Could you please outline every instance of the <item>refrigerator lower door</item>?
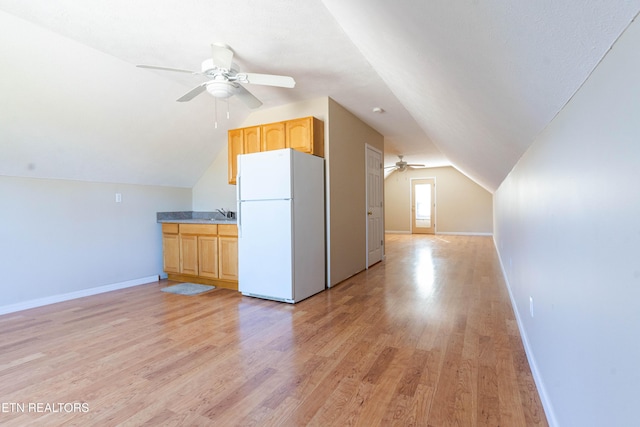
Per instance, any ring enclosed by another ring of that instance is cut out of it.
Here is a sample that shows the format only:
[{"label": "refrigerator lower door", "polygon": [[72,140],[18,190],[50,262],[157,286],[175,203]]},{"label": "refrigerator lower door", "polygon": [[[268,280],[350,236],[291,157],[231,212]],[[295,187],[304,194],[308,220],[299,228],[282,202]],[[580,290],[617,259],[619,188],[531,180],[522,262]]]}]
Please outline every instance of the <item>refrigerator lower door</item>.
[{"label": "refrigerator lower door", "polygon": [[245,295],[293,303],[292,227],[292,200],[270,200],[266,201],[240,201],[240,230],[238,243],[239,259],[239,291]]}]

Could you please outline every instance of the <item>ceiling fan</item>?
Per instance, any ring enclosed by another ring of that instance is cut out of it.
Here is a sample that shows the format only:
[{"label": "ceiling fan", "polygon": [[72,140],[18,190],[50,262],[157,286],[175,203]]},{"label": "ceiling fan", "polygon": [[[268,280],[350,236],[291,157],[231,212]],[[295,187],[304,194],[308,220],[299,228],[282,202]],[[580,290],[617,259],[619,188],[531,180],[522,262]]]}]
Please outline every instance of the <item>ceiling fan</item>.
[{"label": "ceiling fan", "polygon": [[254,84],[290,88],[295,87],[295,81],[292,77],[276,75],[238,72],[238,65],[232,62],[234,53],[228,45],[220,43],[211,44],[212,57],[202,62],[201,71],[197,71],[149,65],[136,65],[141,68],[187,73],[206,77],[208,80],[200,84],[176,100],[180,102],[189,101],[201,93],[207,91],[216,98],[228,98],[235,95],[250,108],[259,108],[263,103],[240,84]]},{"label": "ceiling fan", "polygon": [[394,164],[396,165],[386,167],[383,169],[390,169],[392,168],[400,172],[407,170],[407,168],[414,168],[425,167],[425,165],[423,164],[408,164],[407,162],[403,160],[404,155],[398,155],[399,159],[400,160]]}]

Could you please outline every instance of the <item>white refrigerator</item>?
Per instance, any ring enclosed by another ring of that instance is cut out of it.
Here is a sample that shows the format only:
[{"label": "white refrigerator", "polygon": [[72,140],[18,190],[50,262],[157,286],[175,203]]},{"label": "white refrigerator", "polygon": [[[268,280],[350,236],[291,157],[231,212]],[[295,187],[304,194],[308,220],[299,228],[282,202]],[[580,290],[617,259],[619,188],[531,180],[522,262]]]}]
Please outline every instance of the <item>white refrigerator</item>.
[{"label": "white refrigerator", "polygon": [[237,191],[239,290],[244,295],[291,303],[296,303],[325,289],[325,244],[324,159],[289,149],[238,155]]}]

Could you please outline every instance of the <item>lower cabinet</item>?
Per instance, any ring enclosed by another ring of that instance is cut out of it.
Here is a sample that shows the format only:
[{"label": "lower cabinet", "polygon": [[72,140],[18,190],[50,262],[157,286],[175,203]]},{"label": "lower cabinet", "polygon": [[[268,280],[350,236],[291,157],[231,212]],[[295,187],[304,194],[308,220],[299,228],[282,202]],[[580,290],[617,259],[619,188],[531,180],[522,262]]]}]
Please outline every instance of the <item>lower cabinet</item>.
[{"label": "lower cabinet", "polygon": [[219,278],[218,270],[219,271],[218,265],[219,263],[218,250],[218,236],[198,236],[198,253],[199,275],[203,277],[214,278],[212,279]]},{"label": "lower cabinet", "polygon": [[188,235],[180,234],[180,273],[194,275],[199,275],[198,262],[198,235]]},{"label": "lower cabinet", "polygon": [[166,223],[162,225],[163,231],[163,251],[164,269],[170,280],[183,281],[206,284],[237,290],[238,286],[237,226],[233,224],[172,224]]},{"label": "lower cabinet", "polygon": [[[180,273],[180,242],[178,232],[178,224],[163,224],[163,259],[164,271],[168,273]],[[165,226],[176,226],[174,227],[167,227],[165,232]]]},{"label": "lower cabinet", "polygon": [[238,237],[220,236],[219,238],[219,276],[221,279],[234,280],[238,280]]}]

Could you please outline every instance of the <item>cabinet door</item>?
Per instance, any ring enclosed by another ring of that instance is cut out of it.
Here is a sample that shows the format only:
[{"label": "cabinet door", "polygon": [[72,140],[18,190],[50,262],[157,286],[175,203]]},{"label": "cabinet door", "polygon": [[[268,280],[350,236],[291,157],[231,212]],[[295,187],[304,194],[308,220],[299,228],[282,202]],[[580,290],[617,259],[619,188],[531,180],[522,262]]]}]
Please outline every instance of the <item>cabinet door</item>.
[{"label": "cabinet door", "polygon": [[180,269],[180,245],[179,238],[178,234],[163,234],[162,238],[163,240],[163,266],[164,272],[169,273],[179,273]]},{"label": "cabinet door", "polygon": [[312,122],[310,117],[292,120],[286,122],[286,139],[290,148],[307,153],[312,153]]},{"label": "cabinet door", "polygon": [[234,129],[228,131],[228,180],[230,184],[236,184],[237,166],[237,155],[242,154],[244,149],[243,138],[243,134],[242,129]]},{"label": "cabinet door", "polygon": [[254,127],[246,128],[243,129],[243,144],[244,142],[243,150],[243,154],[253,153],[261,151],[261,129],[259,125]]},{"label": "cabinet door", "polygon": [[286,139],[287,147],[300,151],[322,157],[324,156],[324,125],[322,121],[314,117],[306,117],[287,121],[285,125],[286,133]]},{"label": "cabinet door", "polygon": [[198,275],[198,237],[195,235],[184,235],[180,234],[180,274]]},{"label": "cabinet door", "polygon": [[238,280],[238,241],[237,237],[225,236],[218,236],[219,252],[219,278],[227,280]]},{"label": "cabinet door", "polygon": [[286,143],[285,130],[285,122],[278,122],[276,123],[267,124],[262,126],[262,151],[267,151],[288,148]]},{"label": "cabinet door", "polygon": [[203,277],[214,278],[218,278],[218,237],[212,236],[198,236],[198,249],[199,271],[199,275]]}]

